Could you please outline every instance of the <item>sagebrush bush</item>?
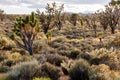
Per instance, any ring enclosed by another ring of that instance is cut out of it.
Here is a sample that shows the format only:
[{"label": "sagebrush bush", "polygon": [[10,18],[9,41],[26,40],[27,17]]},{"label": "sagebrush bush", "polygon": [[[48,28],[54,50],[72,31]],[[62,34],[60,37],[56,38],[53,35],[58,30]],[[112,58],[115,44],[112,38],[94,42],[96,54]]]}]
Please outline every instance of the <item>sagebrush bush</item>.
[{"label": "sagebrush bush", "polygon": [[59,65],[63,62],[62,61],[67,59],[67,57],[61,56],[57,54],[46,54],[47,62],[48,62],[57,66],[61,66]]},{"label": "sagebrush bush", "polygon": [[67,40],[68,39],[63,36],[59,37],[56,38],[56,39],[51,42],[51,44],[55,42],[61,43],[67,41]]},{"label": "sagebrush bush", "polygon": [[39,76],[41,72],[39,72],[40,70],[40,66],[36,60],[32,60],[34,61],[25,62],[18,64],[12,67],[12,69],[8,74],[8,79],[13,80],[31,80],[35,77],[39,77]]},{"label": "sagebrush bush", "polygon": [[45,63],[47,60],[46,56],[44,55],[46,54],[40,54],[35,56],[34,56],[37,60],[39,63]]},{"label": "sagebrush bush", "polygon": [[51,63],[46,63],[42,65],[41,68],[42,73],[44,77],[49,77],[53,80],[57,80],[60,76],[61,75],[62,75],[61,71],[58,67],[54,67],[56,66],[49,64]]},{"label": "sagebrush bush", "polygon": [[90,67],[89,63],[85,60],[83,59],[79,59],[79,60],[75,62],[73,66],[71,67],[69,72],[71,80],[89,80],[88,71],[89,67]]},{"label": "sagebrush bush", "polygon": [[89,80],[119,80],[120,78],[120,73],[116,71],[110,70],[109,66],[108,66],[104,64],[99,64],[101,65],[96,66],[98,65],[92,65],[89,70]]}]

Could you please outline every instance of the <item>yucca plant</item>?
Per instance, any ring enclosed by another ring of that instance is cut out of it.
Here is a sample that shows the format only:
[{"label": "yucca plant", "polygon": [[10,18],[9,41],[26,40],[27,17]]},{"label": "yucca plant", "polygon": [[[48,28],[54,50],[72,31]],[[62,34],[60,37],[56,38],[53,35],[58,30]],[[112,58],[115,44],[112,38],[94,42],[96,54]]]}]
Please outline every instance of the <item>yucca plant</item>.
[{"label": "yucca plant", "polygon": [[35,17],[34,11],[33,13],[32,11],[31,15],[27,16],[24,18],[20,17],[16,19],[16,21],[14,25],[14,29],[13,30],[14,32],[21,41],[21,42],[17,39],[14,38],[14,39],[18,46],[28,51],[30,55],[33,55],[33,41],[34,41],[38,31],[39,31],[38,28],[39,27],[37,19]]}]

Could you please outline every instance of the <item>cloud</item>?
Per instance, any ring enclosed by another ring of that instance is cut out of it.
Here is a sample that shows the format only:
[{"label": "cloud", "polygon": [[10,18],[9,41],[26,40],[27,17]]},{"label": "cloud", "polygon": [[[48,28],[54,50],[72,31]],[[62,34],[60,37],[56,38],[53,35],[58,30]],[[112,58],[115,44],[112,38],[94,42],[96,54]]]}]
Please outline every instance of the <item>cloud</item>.
[{"label": "cloud", "polygon": [[104,9],[104,6],[99,4],[92,4],[94,5],[87,4],[83,5],[82,3],[82,5],[76,4],[68,4],[70,5],[65,5],[65,11],[70,12],[78,13],[81,12],[83,13],[88,12],[93,12],[98,10],[99,9]]},{"label": "cloud", "polygon": [[58,4],[56,5],[65,4],[65,11],[70,12],[77,12],[75,13],[82,12],[93,12],[99,9],[104,8],[104,5],[111,1],[112,0],[0,0],[0,8],[3,9],[8,13],[19,13],[17,12],[24,13],[30,13],[31,11],[35,11],[37,8],[41,10],[42,11],[44,11],[44,9],[47,3],[51,3],[55,2]]},{"label": "cloud", "polygon": [[29,8],[45,8],[46,5],[44,4],[35,4],[33,5],[27,7]]},{"label": "cloud", "polygon": [[19,4],[18,0],[0,0],[0,5],[15,5]]}]

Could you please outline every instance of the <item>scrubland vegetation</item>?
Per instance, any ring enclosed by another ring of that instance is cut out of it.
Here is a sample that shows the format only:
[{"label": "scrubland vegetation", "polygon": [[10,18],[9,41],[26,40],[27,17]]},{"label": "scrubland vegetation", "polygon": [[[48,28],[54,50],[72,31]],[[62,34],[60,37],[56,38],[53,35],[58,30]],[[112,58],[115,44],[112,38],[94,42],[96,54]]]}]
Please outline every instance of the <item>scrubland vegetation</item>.
[{"label": "scrubland vegetation", "polygon": [[4,14],[4,10],[0,10],[0,80],[120,80],[120,22],[120,0],[116,1],[112,0],[109,4],[106,5],[106,9],[103,11],[97,11],[93,14],[85,14],[85,15],[73,13],[68,13],[64,12],[64,5],[59,6],[55,3],[49,4],[46,5],[46,12],[41,12],[39,9],[35,12],[33,12],[29,15],[10,15]]}]

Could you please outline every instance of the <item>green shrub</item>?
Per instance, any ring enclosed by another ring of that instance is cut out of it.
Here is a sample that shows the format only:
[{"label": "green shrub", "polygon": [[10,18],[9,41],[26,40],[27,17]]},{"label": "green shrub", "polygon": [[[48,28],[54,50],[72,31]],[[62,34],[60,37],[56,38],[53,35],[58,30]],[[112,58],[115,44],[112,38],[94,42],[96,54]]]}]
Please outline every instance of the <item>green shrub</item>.
[{"label": "green shrub", "polygon": [[34,61],[25,62],[18,64],[12,67],[12,69],[8,74],[8,79],[13,80],[31,80],[35,77],[38,77],[39,76],[41,72],[39,72],[40,70],[40,66],[36,60],[32,60]]},{"label": "green shrub", "polygon": [[90,67],[89,63],[85,60],[83,59],[79,59],[81,60],[76,61],[72,67],[71,67],[69,72],[71,80],[89,80],[88,71],[89,67]]}]

